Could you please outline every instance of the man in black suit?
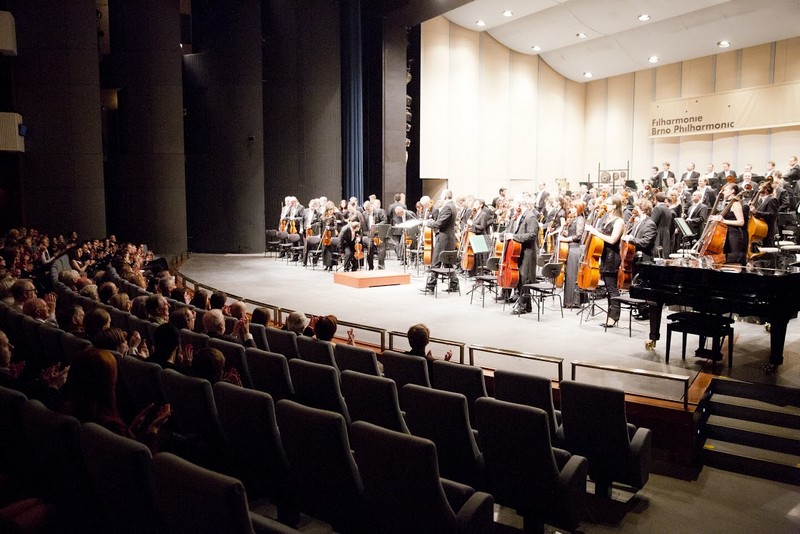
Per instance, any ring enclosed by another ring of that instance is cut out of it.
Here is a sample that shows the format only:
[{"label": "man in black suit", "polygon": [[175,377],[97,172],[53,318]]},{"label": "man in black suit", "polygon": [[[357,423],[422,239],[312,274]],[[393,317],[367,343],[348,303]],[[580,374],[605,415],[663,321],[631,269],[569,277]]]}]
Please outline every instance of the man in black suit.
[{"label": "man in black suit", "polygon": [[506,199],[506,195],[507,189],[505,188],[501,188],[500,187],[498,196],[493,199],[492,204],[492,208],[497,209],[500,202],[500,201],[504,201]]},{"label": "man in black suit", "polygon": [[[443,251],[456,251],[456,239],[455,228],[456,224],[457,208],[453,200],[453,195],[451,190],[444,190],[441,195],[442,205],[437,211],[436,219],[427,223],[428,227],[438,230],[433,249],[432,263],[431,267],[442,267],[440,256]],[[448,292],[459,291],[459,283],[457,277],[453,271],[450,276]],[[437,280],[435,274],[431,273],[427,281],[425,291],[432,293],[435,289]]]},{"label": "man in black suit", "polygon": [[716,193],[711,187],[707,185],[707,178],[703,177],[698,179],[698,186],[696,192],[700,192],[701,196],[701,201],[705,204],[710,208],[713,207],[716,200]]},{"label": "man in black suit", "polygon": [[544,183],[539,183],[539,191],[535,197],[536,203],[536,208],[539,212],[541,214],[545,213],[546,203],[550,193],[546,191]]},{"label": "man in black suit", "polygon": [[729,177],[731,177],[735,180],[737,176],[736,172],[731,168],[729,162],[723,162],[722,166],[723,170],[717,175],[717,179],[722,187],[727,182]]},{"label": "man in black suit", "polygon": [[382,238],[380,245],[375,245],[375,225],[388,223],[386,212],[380,208],[380,201],[375,199],[374,204],[368,201],[364,205],[364,212],[363,216],[365,221],[364,230],[364,234],[369,238],[367,258],[368,270],[374,270],[374,257],[377,252],[378,255],[378,269],[385,269],[386,243]]},{"label": "man in black suit", "polygon": [[689,226],[698,239],[708,218],[709,207],[702,201],[703,194],[699,190],[692,193],[692,205],[687,209],[686,221]]},{"label": "man in black suit", "polygon": [[786,174],[785,173],[784,179],[789,183],[791,187],[794,187],[797,182],[800,181],[800,165],[798,162],[797,156],[792,156],[789,160],[789,168]]},{"label": "man in black suit", "polygon": [[653,188],[657,188],[661,191],[665,191],[667,186],[667,179],[671,177],[674,181],[675,175],[670,169],[671,164],[668,162],[664,162],[662,165],[662,171],[658,174],[657,178],[652,185]]},{"label": "man in black suit", "polygon": [[695,163],[691,162],[687,165],[687,170],[681,177],[681,179],[692,192],[697,186],[697,181],[700,176],[699,172],[695,171]]},{"label": "man in black suit", "polygon": [[343,261],[344,271],[358,271],[359,260],[355,258],[355,247],[356,243],[361,243],[361,225],[354,216],[351,221],[340,230],[339,237],[339,248]]},{"label": "man in black suit", "polygon": [[532,305],[529,297],[523,298],[523,285],[534,283],[536,276],[538,237],[539,232],[538,221],[538,213],[536,209],[537,200],[533,198],[526,198],[521,201],[519,205],[522,211],[519,217],[511,223],[510,228],[511,232],[507,233],[505,237],[521,244],[521,253],[518,261],[519,273],[519,281],[517,287],[519,298],[511,314],[519,315],[532,312]]},{"label": "man in black suit", "polygon": [[630,233],[622,236],[622,240],[633,243],[637,252],[641,252],[641,261],[651,262],[654,254],[654,247],[657,234],[657,224],[651,217],[654,208],[651,202],[646,199],[641,199],[633,208],[633,216],[638,218],[631,228]]}]

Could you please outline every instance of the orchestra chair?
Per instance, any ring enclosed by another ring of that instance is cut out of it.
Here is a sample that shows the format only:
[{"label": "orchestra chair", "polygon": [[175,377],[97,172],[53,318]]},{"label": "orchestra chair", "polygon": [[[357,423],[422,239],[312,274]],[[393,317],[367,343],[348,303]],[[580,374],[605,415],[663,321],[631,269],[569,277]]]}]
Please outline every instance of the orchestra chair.
[{"label": "orchestra chair", "polygon": [[287,266],[290,261],[299,263],[300,256],[304,248],[301,242],[303,238],[298,232],[294,234],[289,234],[287,240],[290,245],[289,250],[291,254],[287,256],[286,260]]},{"label": "orchestra chair", "polygon": [[553,448],[551,444],[548,413],[538,408],[482,397],[476,403],[480,441],[484,456],[488,490],[498,504],[512,508],[523,518],[525,532],[545,532],[544,523],[572,532],[576,530],[585,513],[586,499],[587,459],[560,449]]},{"label": "orchestra chair", "polygon": [[253,389],[270,394],[275,401],[293,397],[294,391],[289,371],[288,362],[284,355],[272,352],[263,351],[253,347],[249,347],[244,350],[253,385]]},{"label": "orchestra chair", "polygon": [[300,359],[311,362],[334,367],[338,373],[338,368],[336,362],[334,350],[334,344],[328,341],[318,340],[314,338],[306,336],[298,336],[296,339]]},{"label": "orchestra chair", "polygon": [[485,307],[485,296],[487,291],[494,294],[497,299],[497,271],[499,267],[500,257],[489,257],[485,265],[481,267],[482,273],[473,277],[473,288],[469,291],[470,297],[470,304],[472,304],[475,291],[480,289],[482,308]]},{"label": "orchestra chair", "polygon": [[[629,338],[632,337],[632,315],[634,311],[639,309],[640,307],[648,305],[647,301],[643,299],[634,298],[627,295],[620,295],[611,299],[611,300],[618,303],[621,310],[627,310],[629,318]],[[604,327],[604,331],[607,331],[607,322]]]},{"label": "orchestra chair", "polygon": [[[441,263],[441,267],[431,267],[430,271],[435,277],[436,284],[434,287],[434,294],[435,298],[438,298],[438,287],[440,280],[449,284],[451,275],[456,274],[458,268],[457,261],[458,251],[453,250],[451,251],[442,251],[439,255],[439,263]],[[459,283],[458,290],[459,297],[461,295]],[[426,285],[425,290],[425,294],[427,294],[428,290]]]},{"label": "orchestra chair", "polygon": [[278,236],[278,231],[274,229],[267,229],[265,232],[266,238],[264,256],[266,258],[268,253],[271,253],[277,256],[280,249],[281,240]]},{"label": "orchestra chair", "polygon": [[685,361],[687,336],[689,334],[698,335],[700,339],[700,346],[704,347],[706,338],[712,338],[712,347],[710,355],[712,362],[712,371],[716,371],[716,363],[721,357],[722,340],[727,336],[728,362],[728,367],[732,369],[734,331],[733,326],[734,320],[729,317],[724,317],[720,315],[708,314],[697,312],[679,312],[668,315],[667,334],[667,340],[665,354],[665,363],[669,364],[669,356],[672,332],[682,332],[682,360]]},{"label": "orchestra chair", "polygon": [[405,433],[410,433],[406,424],[400,407],[398,394],[395,382],[390,379],[348,370],[341,372],[342,392],[348,405],[348,410],[353,421],[365,421],[392,430]]},{"label": "orchestra chair", "polygon": [[306,361],[299,359],[292,359],[288,363],[290,373],[295,393],[295,400],[304,405],[341,414],[349,426],[351,420],[347,406],[341,392],[338,370],[331,366]]},{"label": "orchestra chair", "polygon": [[336,532],[370,533],[376,531],[371,512],[366,503],[362,480],[351,450],[345,418],[340,414],[310,407],[287,400],[277,402],[277,419],[289,467],[289,488],[300,511],[330,524]]},{"label": "orchestra chair", "polygon": [[403,388],[405,403],[406,423],[412,435],[431,440],[436,446],[439,467],[442,477],[479,489],[484,487],[484,460],[477,444],[475,433],[470,424],[466,397],[461,394],[433,389],[407,383]]},{"label": "orchestra chair", "polygon": [[636,490],[643,488],[649,477],[651,445],[651,430],[644,428],[639,428],[627,423],[625,408],[625,394],[623,390],[566,380],[559,382],[562,414],[561,441],[566,449],[574,455],[586,457],[589,463],[588,474],[595,484],[595,495],[608,498],[611,494],[612,482],[619,482]]},{"label": "orchestra chair", "polygon": [[580,324],[599,314],[606,314],[607,310],[602,305],[598,304],[598,300],[605,301],[605,292],[599,300],[596,294],[600,288],[604,288],[604,283],[602,279],[598,282],[598,287],[594,289],[582,289],[579,287],[576,288],[576,292],[580,297],[582,303],[577,313],[580,316],[579,323]]},{"label": "orchestra chair", "polygon": [[266,327],[263,325],[251,322],[249,322],[248,329],[249,333],[252,335],[257,348],[261,350],[268,351],[270,350],[268,340],[266,334]]},{"label": "orchestra chair", "polygon": [[127,533],[156,533],[165,531],[165,526],[157,507],[153,482],[150,470],[151,454],[147,446],[135,440],[118,435],[95,423],[85,423],[81,426],[80,435],[81,450],[101,516],[105,521],[104,530],[108,532]]},{"label": "orchestra chair", "polygon": [[254,499],[269,498],[279,506],[279,514],[282,507],[288,505],[286,499],[281,499],[284,487],[288,482],[288,466],[277,423],[272,396],[263,392],[245,389],[227,382],[221,381],[213,385],[214,398],[222,428],[229,444],[234,475],[242,481],[249,496]]},{"label": "orchestra chair", "polygon": [[523,285],[523,292],[519,298],[523,300],[516,306],[522,306],[525,299],[536,302],[537,316],[537,322],[544,311],[544,302],[546,298],[558,299],[560,312],[563,319],[563,301],[556,285],[556,281],[563,268],[564,264],[560,263],[547,263],[542,268],[542,275],[546,281]]},{"label": "orchestra chair", "polygon": [[300,532],[272,519],[250,512],[246,491],[242,483],[237,479],[203,468],[170,453],[162,452],[154,456],[150,464],[155,488],[156,501],[167,526],[167,532],[186,533],[210,533],[223,532],[233,534],[270,533],[279,534]]},{"label": "orchestra chair", "polygon": [[463,394],[467,400],[468,413],[471,425],[475,426],[475,401],[479,398],[488,396],[485,383],[483,370],[479,367],[440,360],[435,360],[433,364],[433,385],[435,389]]},{"label": "orchestra chair", "polygon": [[405,407],[404,392],[404,386],[407,384],[415,384],[426,387],[431,387],[427,360],[423,357],[412,355],[404,354],[389,350],[385,350],[382,354],[381,360],[384,370],[384,376],[395,381],[400,397],[401,406]]},{"label": "orchestra chair", "polygon": [[273,327],[267,326],[265,330],[268,342],[272,352],[283,354],[288,359],[299,358],[297,339],[296,333],[291,331],[278,329]]},{"label": "orchestra chair", "polygon": [[166,369],[161,372],[166,399],[171,407],[170,423],[176,432],[188,438],[180,455],[193,463],[222,472],[230,472],[227,442],[219,419],[210,382],[204,379],[184,375],[171,369]]},{"label": "orchestra chair", "polygon": [[47,502],[55,505],[61,519],[58,530],[66,532],[102,532],[103,519],[99,513],[99,506],[94,497],[88,472],[83,459],[80,441],[80,422],[74,417],[63,415],[51,410],[36,400],[29,400],[20,407],[20,419],[26,442],[29,447],[29,457],[31,461],[26,474],[26,478],[34,489],[33,494]]},{"label": "orchestra chair", "polygon": [[277,239],[280,241],[279,246],[279,253],[276,257],[277,260],[289,254],[293,243],[288,242],[288,238],[289,234],[285,231],[278,231],[276,234]]},{"label": "orchestra chair", "polygon": [[332,261],[335,266],[335,271],[338,272],[341,265],[341,254],[339,251],[339,237],[332,237],[331,242],[330,249]]},{"label": "orchestra chair", "polygon": [[181,329],[179,335],[180,343],[181,347],[185,347],[191,345],[194,351],[196,352],[203,348],[208,347],[210,340],[209,336],[203,333],[194,332],[187,329]]},{"label": "orchestra chair", "polygon": [[375,376],[381,376],[380,368],[378,363],[376,354],[373,350],[361,347],[354,346],[343,343],[337,343],[334,349],[334,353],[337,366],[341,372],[348,370]]},{"label": "orchestra chair", "polygon": [[561,422],[561,411],[554,408],[551,379],[527,373],[523,373],[497,369],[494,374],[494,397],[499,400],[529,406],[543,410],[548,415],[548,425],[552,443],[557,443],[557,437]]},{"label": "orchestra chair", "polygon": [[310,262],[313,270],[314,270],[319,262],[322,254],[321,243],[321,236],[319,235],[306,236],[306,243],[305,248],[307,255],[307,261],[305,267],[307,268]]},{"label": "orchestra chair", "polygon": [[494,531],[492,496],[469,487],[440,477],[436,447],[431,440],[390,430],[359,420],[351,428],[353,443],[363,481],[366,499],[380,523],[377,531],[395,534],[412,532],[459,533],[485,533]]},{"label": "orchestra chair", "polygon": [[225,357],[225,369],[235,368],[239,375],[243,387],[253,390],[253,383],[249,371],[245,354],[245,347],[239,343],[231,342],[219,339],[211,339],[209,343],[209,347],[219,350]]}]

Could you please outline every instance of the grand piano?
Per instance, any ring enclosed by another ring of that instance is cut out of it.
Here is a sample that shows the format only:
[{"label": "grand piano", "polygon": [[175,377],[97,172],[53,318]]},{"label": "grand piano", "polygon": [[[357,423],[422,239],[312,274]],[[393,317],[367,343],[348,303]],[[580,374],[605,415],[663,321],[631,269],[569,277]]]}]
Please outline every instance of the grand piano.
[{"label": "grand piano", "polygon": [[740,316],[756,316],[770,323],[771,350],[770,363],[774,365],[782,364],[785,338],[788,321],[796,317],[800,306],[800,269],[794,265],[776,270],[774,262],[769,262],[770,267],[760,266],[758,261],[749,266],[712,265],[708,257],[688,257],[639,264],[630,288],[630,296],[656,303],[650,308],[650,341],[657,341],[660,337],[660,326],[663,305],[674,305],[687,306],[697,311],[716,314],[734,313]]}]

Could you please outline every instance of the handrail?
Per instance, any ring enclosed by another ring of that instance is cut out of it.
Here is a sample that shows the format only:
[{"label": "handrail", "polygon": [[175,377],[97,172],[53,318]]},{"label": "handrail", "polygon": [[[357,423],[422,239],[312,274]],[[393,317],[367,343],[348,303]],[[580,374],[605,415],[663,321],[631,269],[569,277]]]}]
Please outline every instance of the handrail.
[{"label": "handrail", "polygon": [[[378,334],[380,338],[380,348],[381,352],[385,350],[386,342],[386,330],[381,328],[352,322],[339,320],[337,318],[337,324],[342,326],[374,333]],[[296,310],[280,307],[276,307],[280,319],[279,324],[285,324],[284,316],[287,316]],[[315,315],[305,312],[305,316],[310,319]],[[340,336],[338,337],[342,339],[347,339]]]},{"label": "handrail", "polygon": [[[571,380],[575,380],[577,367],[582,367],[605,371],[646,377],[672,381],[683,382],[683,400],[684,410],[688,410],[688,394],[690,377],[687,376],[633,368],[626,368],[612,365],[594,364],[589,362],[579,361],[573,361],[571,364]],[[661,397],[657,397],[640,393],[631,393],[637,396],[649,398],[664,399]]]},{"label": "handrail", "polygon": [[[457,347],[459,351],[459,363],[464,364],[465,356],[465,351],[466,343],[438,338],[429,338],[429,342],[441,344],[449,346]],[[394,350],[394,338],[397,337],[407,338],[408,336],[406,332],[393,331],[389,331],[389,350]]]},{"label": "handrail", "polygon": [[559,383],[563,378],[563,364],[564,358],[542,355],[507,349],[501,349],[479,345],[471,345],[469,348],[469,359],[470,365],[474,365],[474,352],[477,351],[506,356],[517,357],[522,359],[547,363],[551,363],[557,366]]}]

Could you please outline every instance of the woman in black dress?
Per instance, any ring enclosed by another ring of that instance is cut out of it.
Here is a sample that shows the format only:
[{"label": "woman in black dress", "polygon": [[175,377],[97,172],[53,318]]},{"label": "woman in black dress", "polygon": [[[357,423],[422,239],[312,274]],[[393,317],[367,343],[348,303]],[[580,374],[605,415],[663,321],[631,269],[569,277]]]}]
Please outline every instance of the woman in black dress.
[{"label": "woman in black dress", "polygon": [[624,222],[622,212],[622,201],[620,197],[615,195],[607,199],[605,203],[608,212],[599,229],[587,224],[586,229],[595,236],[601,239],[604,243],[601,259],[600,272],[606,288],[608,299],[608,314],[606,322],[600,325],[608,328],[615,327],[620,316],[620,304],[612,299],[620,294],[617,284],[617,277],[621,261],[619,242],[624,230]]}]

